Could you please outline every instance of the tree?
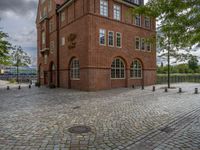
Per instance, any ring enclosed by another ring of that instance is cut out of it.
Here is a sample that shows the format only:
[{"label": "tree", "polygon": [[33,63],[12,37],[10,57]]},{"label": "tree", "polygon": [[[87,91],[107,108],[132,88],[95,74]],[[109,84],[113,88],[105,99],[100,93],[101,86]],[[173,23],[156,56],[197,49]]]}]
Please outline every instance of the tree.
[{"label": "tree", "polygon": [[198,68],[198,61],[197,57],[194,56],[192,57],[191,58],[188,62],[188,65],[191,70],[193,70],[194,73],[195,71],[195,74]]},{"label": "tree", "polygon": [[180,61],[188,59],[191,55],[188,53],[192,50],[192,46],[200,43],[200,26],[199,22],[200,14],[200,1],[190,0],[149,0],[147,5],[132,9],[132,14],[143,14],[155,18],[159,21],[157,29],[158,33],[157,38],[157,42],[159,46],[158,51],[160,53],[160,57],[166,58],[168,63],[168,88],[170,88],[170,71],[171,57],[173,57],[176,61]]},{"label": "tree", "polygon": [[6,65],[9,64],[9,49],[11,49],[11,44],[6,40],[8,37],[8,35],[2,31],[0,31],[0,64]]},{"label": "tree", "polygon": [[11,59],[13,66],[16,66],[17,68],[17,82],[19,82],[19,67],[22,66],[20,67],[25,66],[27,66],[31,64],[31,57],[22,49],[23,48],[19,46],[15,46],[13,49],[13,51],[11,55],[12,58]]}]

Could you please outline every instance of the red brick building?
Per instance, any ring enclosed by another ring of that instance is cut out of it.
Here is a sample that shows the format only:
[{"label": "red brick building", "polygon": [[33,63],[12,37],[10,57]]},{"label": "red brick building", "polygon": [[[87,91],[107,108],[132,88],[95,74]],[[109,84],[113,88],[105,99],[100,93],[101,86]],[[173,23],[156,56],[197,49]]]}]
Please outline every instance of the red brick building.
[{"label": "red brick building", "polygon": [[143,5],[143,0],[39,0],[38,13],[36,22],[38,39],[38,60],[39,80],[41,84],[45,85],[54,84],[58,87],[70,88],[90,91],[115,88],[120,87],[129,87],[133,85],[137,86],[154,84],[156,79],[156,51],[155,44],[152,44],[149,39],[155,36],[155,20],[149,17],[141,16],[140,15],[134,16],[128,13],[130,8],[138,7],[138,5]]}]

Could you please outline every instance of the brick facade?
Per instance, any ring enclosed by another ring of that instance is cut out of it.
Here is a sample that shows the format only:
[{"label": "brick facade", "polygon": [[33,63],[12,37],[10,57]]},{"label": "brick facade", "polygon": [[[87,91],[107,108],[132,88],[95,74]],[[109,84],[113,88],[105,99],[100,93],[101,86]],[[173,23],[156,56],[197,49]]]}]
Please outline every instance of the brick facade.
[{"label": "brick facade", "polygon": [[[73,0],[62,2],[62,0],[58,1],[52,0],[52,7],[51,11],[48,10],[50,5],[48,0],[40,0],[38,7],[38,16],[36,21],[38,34],[38,55],[39,81],[43,84],[54,84],[60,87],[91,91],[121,87],[129,87],[133,85],[137,86],[154,84],[156,80],[156,49],[155,44],[151,43],[151,51],[136,50],[135,39],[137,37],[148,38],[155,37],[155,20],[151,18],[151,24],[149,29],[144,27],[144,16],[141,17],[141,26],[135,26],[134,21],[135,16],[131,16],[128,12],[129,8],[138,6],[128,2],[116,0],[108,0],[108,15],[107,17],[100,15],[100,0]],[[124,65],[124,78],[118,79],[111,79],[111,64],[115,58],[120,58]],[[135,79],[130,76],[131,65],[134,60],[137,60],[141,62],[142,70],[141,78]],[[74,58],[79,59],[79,67],[80,77],[77,79],[72,79],[70,74],[72,69],[70,65],[73,59]],[[104,46],[100,45],[99,40],[99,30],[103,28],[106,32],[106,45]],[[120,20],[113,20],[113,7],[115,3],[120,7]],[[108,46],[108,31],[112,31],[114,34],[114,47]],[[117,33],[121,33],[121,48],[117,48],[116,43],[117,43],[116,36]],[[40,17],[46,6],[48,15]],[[42,32],[45,32],[45,44],[42,44]]]}]

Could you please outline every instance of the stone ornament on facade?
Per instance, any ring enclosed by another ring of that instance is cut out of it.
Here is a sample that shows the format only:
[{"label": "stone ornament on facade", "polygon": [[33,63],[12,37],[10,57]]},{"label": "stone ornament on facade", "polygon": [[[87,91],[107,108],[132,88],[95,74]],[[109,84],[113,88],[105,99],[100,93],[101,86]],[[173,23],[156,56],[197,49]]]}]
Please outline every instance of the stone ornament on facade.
[{"label": "stone ornament on facade", "polygon": [[71,33],[68,37],[68,41],[69,43],[68,48],[71,49],[75,48],[76,46],[76,41],[75,41],[77,37],[77,35],[73,33]]}]

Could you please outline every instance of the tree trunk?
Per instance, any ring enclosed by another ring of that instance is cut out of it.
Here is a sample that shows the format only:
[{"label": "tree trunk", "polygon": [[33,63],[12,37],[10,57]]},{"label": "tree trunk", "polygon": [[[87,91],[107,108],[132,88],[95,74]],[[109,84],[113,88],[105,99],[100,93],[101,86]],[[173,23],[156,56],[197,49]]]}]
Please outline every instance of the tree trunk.
[{"label": "tree trunk", "polygon": [[17,83],[19,83],[19,66],[17,64]]},{"label": "tree trunk", "polygon": [[170,40],[168,35],[168,60],[167,58],[168,64],[168,88],[170,88]]}]

